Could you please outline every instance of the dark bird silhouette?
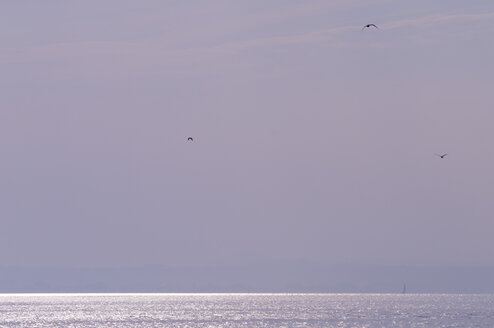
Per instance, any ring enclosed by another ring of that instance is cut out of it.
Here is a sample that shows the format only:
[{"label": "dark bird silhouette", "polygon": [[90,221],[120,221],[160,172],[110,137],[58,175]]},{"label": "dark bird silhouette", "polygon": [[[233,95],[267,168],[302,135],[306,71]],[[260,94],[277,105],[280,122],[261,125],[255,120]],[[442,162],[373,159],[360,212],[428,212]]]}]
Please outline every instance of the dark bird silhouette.
[{"label": "dark bird silhouette", "polygon": [[441,158],[445,158],[448,154],[447,153],[443,154],[438,154],[436,153],[435,155]]},{"label": "dark bird silhouette", "polygon": [[188,137],[187,140],[189,141],[193,141],[193,138],[192,137]]},{"label": "dark bird silhouette", "polygon": [[377,29],[378,29],[378,26],[374,24],[368,24],[362,27],[362,31],[367,28],[373,27]]}]

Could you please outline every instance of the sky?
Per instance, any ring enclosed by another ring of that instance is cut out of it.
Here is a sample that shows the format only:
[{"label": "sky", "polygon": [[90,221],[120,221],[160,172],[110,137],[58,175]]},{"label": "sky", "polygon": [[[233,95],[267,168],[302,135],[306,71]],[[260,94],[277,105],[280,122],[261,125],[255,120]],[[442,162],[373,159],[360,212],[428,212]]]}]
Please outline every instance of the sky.
[{"label": "sky", "polygon": [[[424,271],[459,267],[464,272],[494,272],[493,147],[494,91],[494,4],[490,1],[292,0],[206,1],[116,1],[0,1],[0,219],[0,268],[54,268],[74,270],[133,268],[195,268],[196,279],[205,268],[271,267],[282,276],[285,267],[325,268],[322,272],[358,267],[381,276],[390,266],[401,272],[396,281],[410,280],[404,268],[419,268]],[[445,291],[468,290],[474,276],[463,274]],[[226,278],[219,274],[208,283],[215,284]],[[372,22],[380,29],[361,29]],[[303,273],[289,283],[302,283]],[[362,283],[363,275],[348,283]],[[434,153],[450,154],[442,160]],[[250,283],[264,281],[261,274]],[[492,277],[486,282],[494,292]]]}]

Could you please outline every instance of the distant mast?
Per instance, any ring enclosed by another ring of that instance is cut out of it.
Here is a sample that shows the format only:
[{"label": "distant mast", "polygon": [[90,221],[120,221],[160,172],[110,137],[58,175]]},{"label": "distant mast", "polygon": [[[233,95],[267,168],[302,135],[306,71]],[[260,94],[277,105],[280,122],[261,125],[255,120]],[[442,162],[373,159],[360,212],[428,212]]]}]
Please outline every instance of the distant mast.
[{"label": "distant mast", "polygon": [[406,294],[406,283],[404,283],[403,287],[402,294]]}]

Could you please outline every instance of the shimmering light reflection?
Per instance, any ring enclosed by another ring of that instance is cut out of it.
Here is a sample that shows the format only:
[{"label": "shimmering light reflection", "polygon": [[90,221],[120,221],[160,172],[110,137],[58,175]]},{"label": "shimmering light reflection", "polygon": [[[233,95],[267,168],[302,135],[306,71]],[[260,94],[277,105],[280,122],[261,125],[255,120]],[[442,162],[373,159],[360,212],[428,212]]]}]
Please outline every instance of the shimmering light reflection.
[{"label": "shimmering light reflection", "polygon": [[494,295],[394,295],[350,294],[5,294],[0,296],[0,327],[171,327],[427,327],[487,327],[494,326]]}]

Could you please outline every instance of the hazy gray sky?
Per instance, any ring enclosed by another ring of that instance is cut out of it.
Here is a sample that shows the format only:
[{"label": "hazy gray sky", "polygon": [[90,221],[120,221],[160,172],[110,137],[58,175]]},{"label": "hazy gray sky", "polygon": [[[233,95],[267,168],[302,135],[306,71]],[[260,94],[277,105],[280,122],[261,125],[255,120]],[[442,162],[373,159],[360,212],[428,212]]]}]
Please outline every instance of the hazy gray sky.
[{"label": "hazy gray sky", "polygon": [[[163,265],[229,265],[267,261],[306,261],[328,265],[335,263],[430,266],[493,267],[494,137],[494,5],[491,1],[291,0],[207,1],[0,1],[0,145],[1,203],[0,256],[2,266],[109,267]],[[376,23],[381,29],[360,31],[366,23]],[[451,154],[443,160],[433,155],[437,151]]]}]

